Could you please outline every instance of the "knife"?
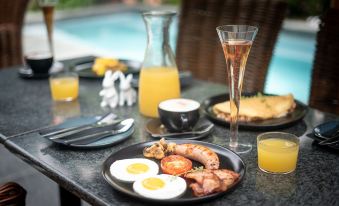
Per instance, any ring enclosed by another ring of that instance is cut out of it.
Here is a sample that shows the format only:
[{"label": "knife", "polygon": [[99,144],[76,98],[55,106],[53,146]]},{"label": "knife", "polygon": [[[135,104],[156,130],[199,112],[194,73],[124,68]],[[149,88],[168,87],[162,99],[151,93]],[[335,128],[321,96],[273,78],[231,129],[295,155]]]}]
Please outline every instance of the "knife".
[{"label": "knife", "polygon": [[111,136],[126,132],[127,131],[134,125],[134,119],[130,118],[122,121],[121,121],[120,125],[122,125],[122,127],[120,129],[116,130],[105,131],[97,133],[84,136],[60,141],[61,143],[69,145],[71,144],[86,145],[97,141],[109,136]]}]

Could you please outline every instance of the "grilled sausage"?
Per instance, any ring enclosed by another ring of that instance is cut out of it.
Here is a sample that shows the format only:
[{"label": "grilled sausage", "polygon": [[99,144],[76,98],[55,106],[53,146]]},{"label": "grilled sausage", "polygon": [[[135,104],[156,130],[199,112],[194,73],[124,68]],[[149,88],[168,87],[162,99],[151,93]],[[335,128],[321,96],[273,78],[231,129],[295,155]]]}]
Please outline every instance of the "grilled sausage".
[{"label": "grilled sausage", "polygon": [[179,144],[174,147],[174,154],[181,155],[190,159],[197,161],[201,163],[205,166],[206,169],[218,169],[220,164],[219,159],[216,153],[210,149],[204,146],[196,144]]}]

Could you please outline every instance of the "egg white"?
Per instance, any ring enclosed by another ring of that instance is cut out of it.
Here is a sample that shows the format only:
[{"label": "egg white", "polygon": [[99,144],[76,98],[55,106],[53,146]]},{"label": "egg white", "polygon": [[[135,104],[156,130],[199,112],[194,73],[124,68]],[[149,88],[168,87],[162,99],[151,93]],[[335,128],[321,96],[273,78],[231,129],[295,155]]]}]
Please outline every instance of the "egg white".
[{"label": "egg white", "polygon": [[[134,158],[132,159],[128,159],[118,160],[113,163],[110,167],[110,171],[112,176],[121,181],[126,182],[133,182],[137,180],[138,179],[158,174],[159,170],[159,166],[153,161],[143,158]],[[132,164],[134,164],[135,163],[141,163],[147,165],[149,169],[146,173],[138,174],[132,174],[127,172],[127,167]]]},{"label": "egg white", "polygon": [[161,175],[148,176],[158,178],[164,181],[165,183],[164,187],[157,190],[150,190],[146,188],[142,185],[142,181],[146,178],[138,179],[138,180],[134,182],[133,187],[134,191],[140,195],[148,198],[157,199],[170,199],[175,198],[183,194],[186,190],[187,186],[186,182],[183,178],[176,176],[164,174],[159,174]]}]

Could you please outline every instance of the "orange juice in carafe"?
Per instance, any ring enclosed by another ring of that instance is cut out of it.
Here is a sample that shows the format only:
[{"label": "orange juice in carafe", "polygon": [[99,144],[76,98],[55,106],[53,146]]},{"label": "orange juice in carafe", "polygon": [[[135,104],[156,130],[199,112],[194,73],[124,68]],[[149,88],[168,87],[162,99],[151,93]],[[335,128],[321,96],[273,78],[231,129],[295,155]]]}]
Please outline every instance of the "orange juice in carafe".
[{"label": "orange juice in carafe", "polygon": [[150,68],[146,68],[141,70],[140,76],[139,91],[139,109],[142,114],[146,116],[154,117],[158,117],[158,113],[157,109],[158,105],[161,101],[173,98],[180,98],[180,86],[178,70],[176,68],[166,67],[152,67]]},{"label": "orange juice in carafe", "polygon": [[143,18],[145,22],[147,30],[147,46],[139,80],[139,110],[141,114],[150,117],[158,117],[158,105],[161,101],[173,98],[180,98],[180,88],[179,75],[175,61],[175,57],[171,49],[169,42],[169,28],[172,18],[175,14],[175,12],[165,11],[152,11],[143,13]]}]

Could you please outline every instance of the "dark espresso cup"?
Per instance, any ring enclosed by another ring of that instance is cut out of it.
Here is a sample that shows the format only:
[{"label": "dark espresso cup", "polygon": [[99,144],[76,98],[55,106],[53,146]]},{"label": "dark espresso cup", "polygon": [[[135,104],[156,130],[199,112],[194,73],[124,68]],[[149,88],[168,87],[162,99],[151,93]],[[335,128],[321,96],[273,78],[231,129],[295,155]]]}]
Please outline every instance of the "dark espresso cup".
[{"label": "dark espresso cup", "polygon": [[29,68],[36,74],[44,74],[48,73],[53,63],[53,57],[51,53],[47,52],[34,52],[26,55],[25,56],[25,61]]},{"label": "dark espresso cup", "polygon": [[200,116],[199,111],[200,103],[196,101],[188,99],[170,99],[161,102],[158,106],[158,111],[161,123],[166,127],[168,131],[173,132],[181,132],[188,131],[192,130],[198,121]]}]

